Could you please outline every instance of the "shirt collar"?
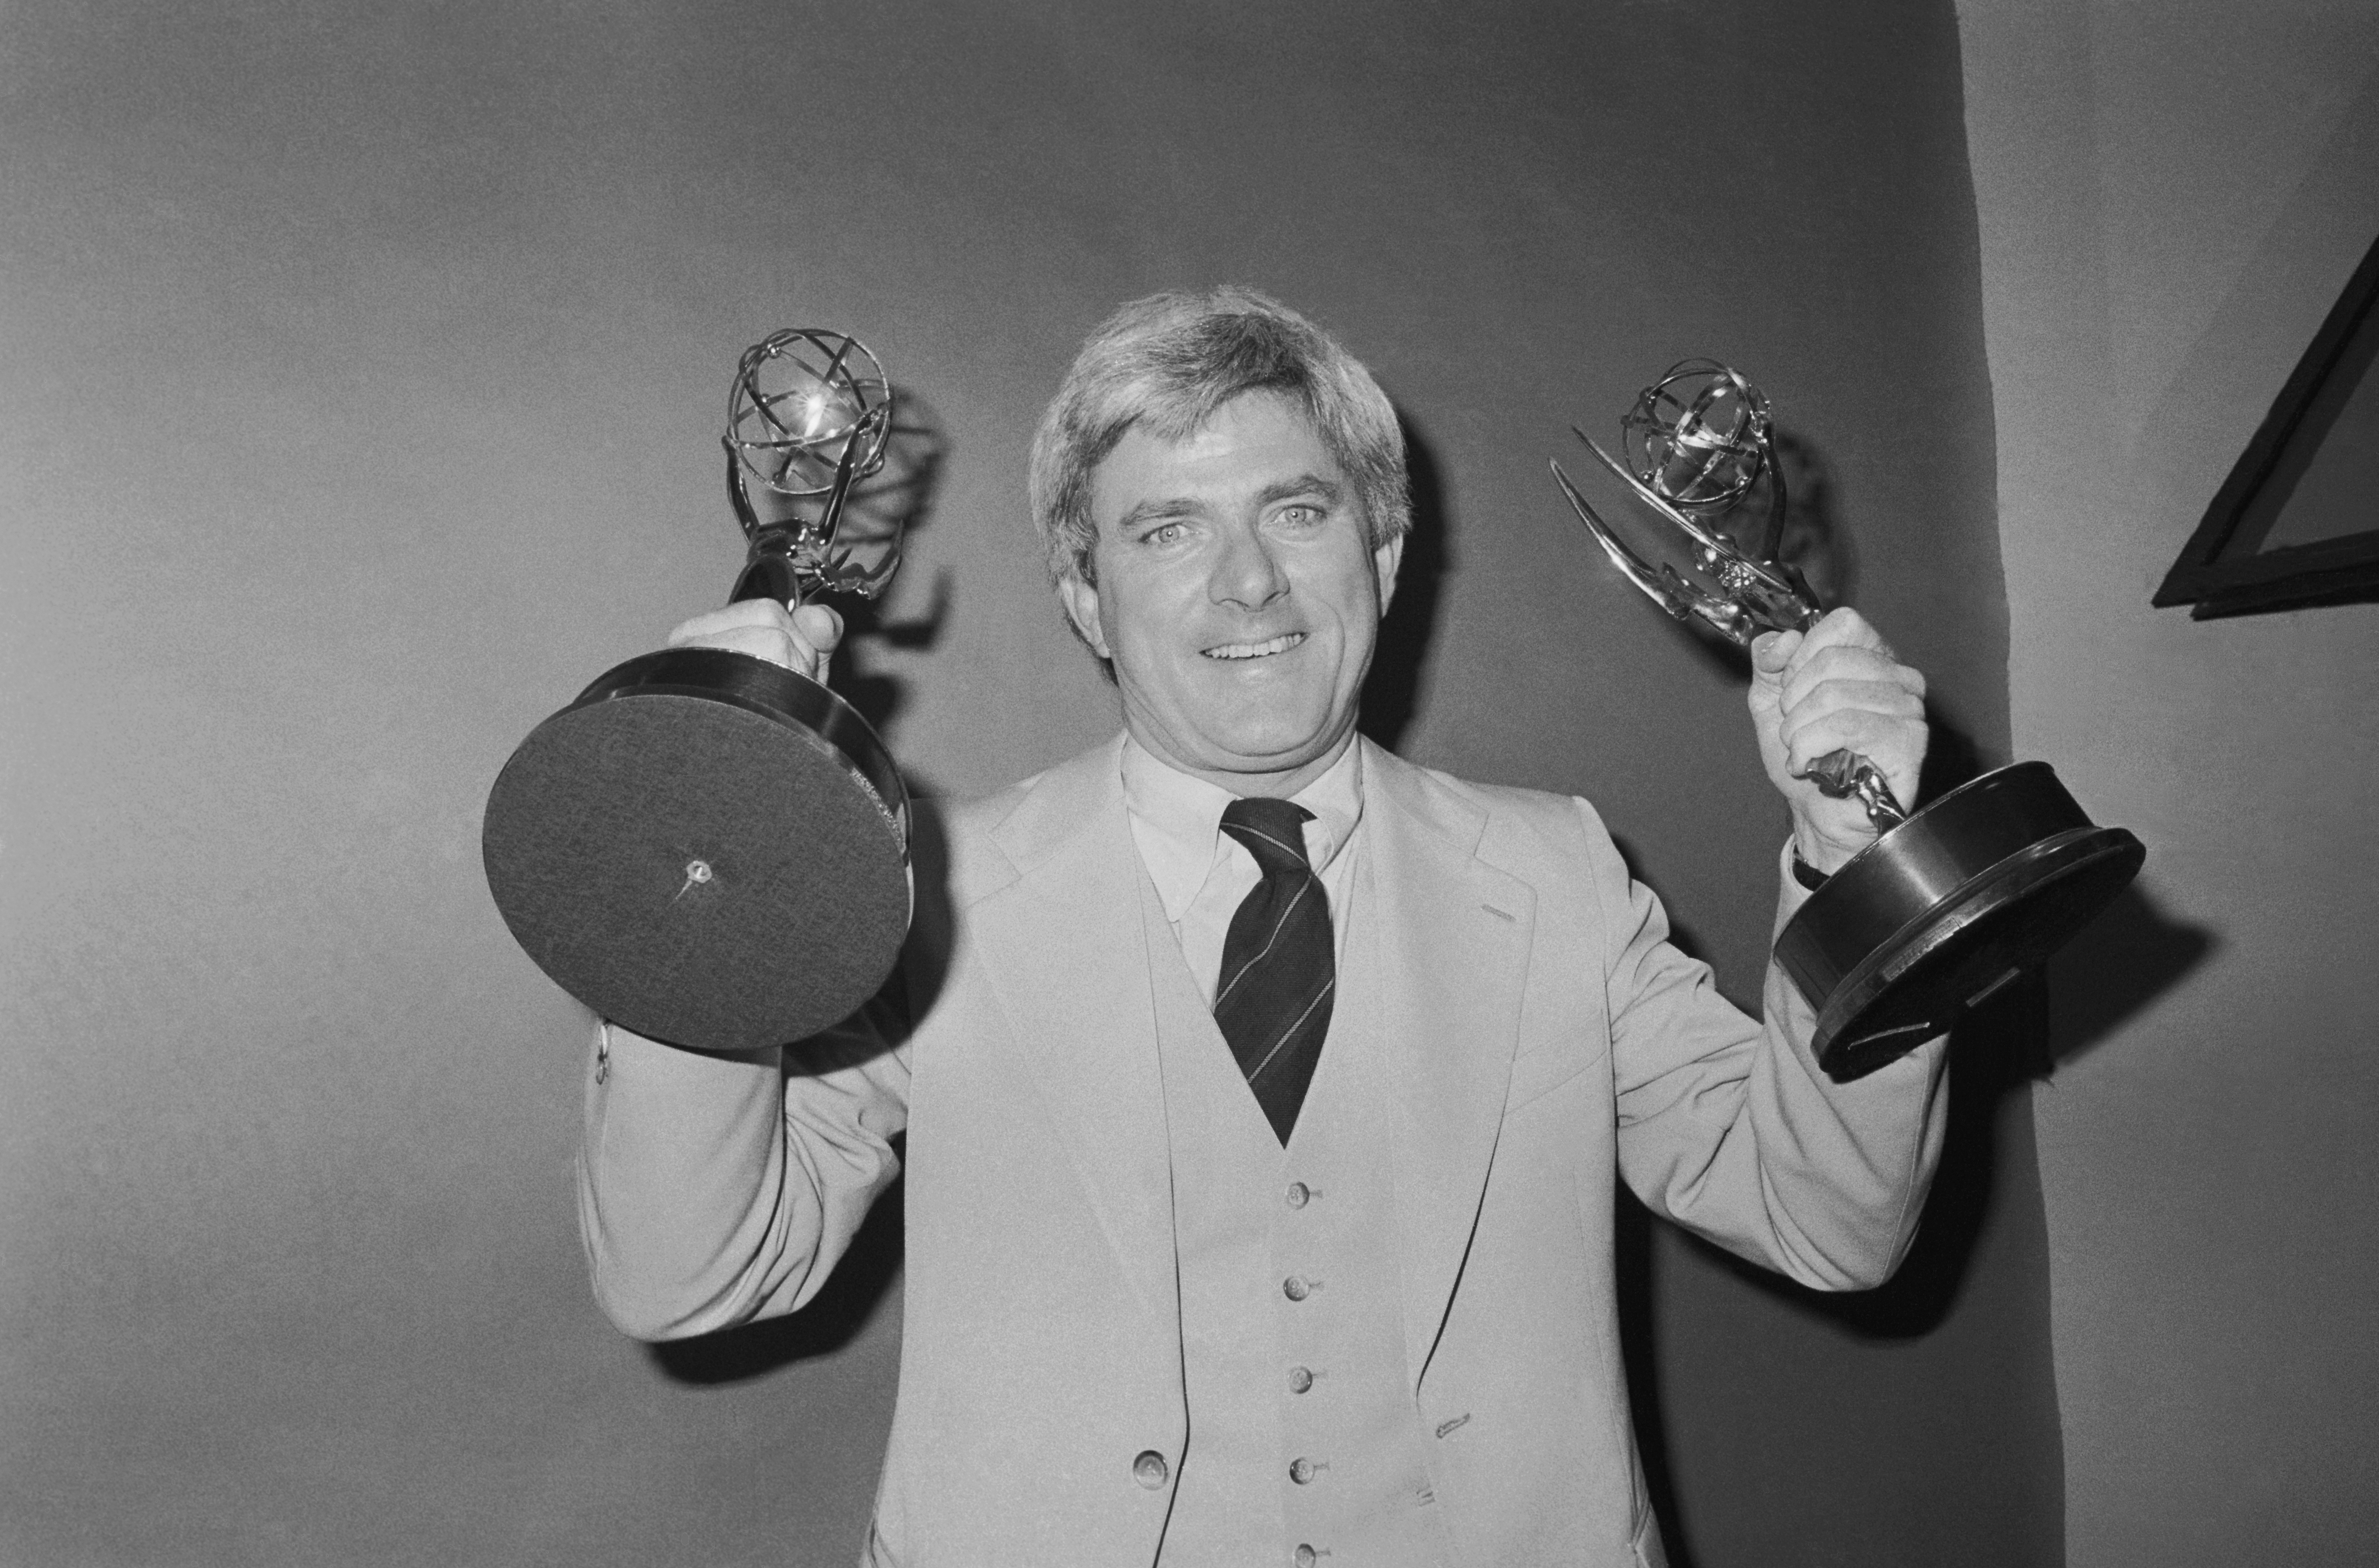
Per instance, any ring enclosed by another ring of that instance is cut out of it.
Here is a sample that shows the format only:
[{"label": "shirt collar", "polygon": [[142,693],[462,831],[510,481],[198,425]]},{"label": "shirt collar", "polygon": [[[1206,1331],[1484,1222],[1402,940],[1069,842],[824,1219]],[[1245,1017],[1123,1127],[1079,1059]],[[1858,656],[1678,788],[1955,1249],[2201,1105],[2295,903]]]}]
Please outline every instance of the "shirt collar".
[{"label": "shirt collar", "polygon": [[[1137,834],[1149,872],[1170,920],[1177,923],[1217,866],[1238,846],[1221,832],[1220,816],[1234,796],[1223,788],[1171,766],[1129,737],[1122,751],[1121,771],[1127,810],[1141,831]],[[1331,766],[1290,799],[1313,814],[1304,827],[1309,862],[1318,875],[1344,850],[1360,820],[1363,807],[1361,742],[1358,737]]]}]

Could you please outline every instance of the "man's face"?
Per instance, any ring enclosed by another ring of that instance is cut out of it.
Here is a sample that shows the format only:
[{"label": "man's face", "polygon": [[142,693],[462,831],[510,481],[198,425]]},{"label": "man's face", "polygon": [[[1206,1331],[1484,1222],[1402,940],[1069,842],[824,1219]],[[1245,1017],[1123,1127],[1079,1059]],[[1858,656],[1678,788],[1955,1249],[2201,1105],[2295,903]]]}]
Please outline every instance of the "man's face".
[{"label": "man's face", "polygon": [[1159,757],[1238,792],[1292,792],[1323,770],[1351,732],[1381,615],[1393,587],[1402,540],[1373,549],[1354,488],[1301,408],[1278,393],[1250,392],[1234,399],[1183,441],[1167,443],[1134,427],[1092,473],[1095,588],[1069,574],[1059,587],[1077,629],[1113,665],[1130,733]]}]

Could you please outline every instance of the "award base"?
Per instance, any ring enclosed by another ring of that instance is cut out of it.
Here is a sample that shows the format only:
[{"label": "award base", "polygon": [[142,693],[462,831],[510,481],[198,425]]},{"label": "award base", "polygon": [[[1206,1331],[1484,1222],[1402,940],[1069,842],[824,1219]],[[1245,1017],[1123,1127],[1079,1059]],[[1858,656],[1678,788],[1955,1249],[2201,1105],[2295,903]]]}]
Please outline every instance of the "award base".
[{"label": "award base", "polygon": [[1839,1082],[1872,1072],[1942,1031],[2067,943],[2129,884],[2146,858],[2144,845],[2128,830],[2093,826],[2046,763],[2027,762],[1989,772],[1946,794],[1890,830],[1840,869],[1803,904],[1778,937],[1774,957],[1818,1015],[1814,1044],[1821,1067]]},{"label": "award base", "polygon": [[858,713],[821,684],[755,657],[714,648],[676,648],[616,666],[530,734],[499,774],[486,810],[482,849],[490,891],[515,939],[548,975],[602,1017],[665,1043],[714,1051],[751,1049],[802,1039],[848,1017],[879,989],[896,962],[911,917],[908,795],[887,751]]}]

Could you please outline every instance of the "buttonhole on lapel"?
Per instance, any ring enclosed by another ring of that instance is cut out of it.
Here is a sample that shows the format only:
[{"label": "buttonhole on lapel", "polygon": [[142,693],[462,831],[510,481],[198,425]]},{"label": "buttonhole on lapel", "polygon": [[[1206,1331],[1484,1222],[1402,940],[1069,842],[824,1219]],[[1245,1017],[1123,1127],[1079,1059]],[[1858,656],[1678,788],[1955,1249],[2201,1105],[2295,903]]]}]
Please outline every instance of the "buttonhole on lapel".
[{"label": "buttonhole on lapel", "polygon": [[1443,1440],[1472,1419],[1471,1413],[1465,1413],[1460,1416],[1440,1423],[1435,1429],[1435,1436]]},{"label": "buttonhole on lapel", "polygon": [[1492,905],[1483,904],[1479,907],[1485,911],[1507,923],[1516,923],[1516,916]]}]

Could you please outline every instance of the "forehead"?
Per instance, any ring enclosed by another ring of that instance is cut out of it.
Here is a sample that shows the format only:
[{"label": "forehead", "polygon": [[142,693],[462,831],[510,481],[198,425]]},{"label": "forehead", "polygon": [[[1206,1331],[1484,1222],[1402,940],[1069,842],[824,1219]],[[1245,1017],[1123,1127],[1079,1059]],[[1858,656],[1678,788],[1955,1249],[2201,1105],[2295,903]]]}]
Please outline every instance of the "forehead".
[{"label": "forehead", "polygon": [[1224,505],[1308,478],[1343,488],[1345,475],[1315,424],[1297,401],[1277,392],[1257,391],[1241,394],[1222,404],[1206,421],[1177,439],[1167,439],[1136,423],[1091,472],[1090,499],[1093,516],[1104,525],[1132,510],[1154,504]]}]

